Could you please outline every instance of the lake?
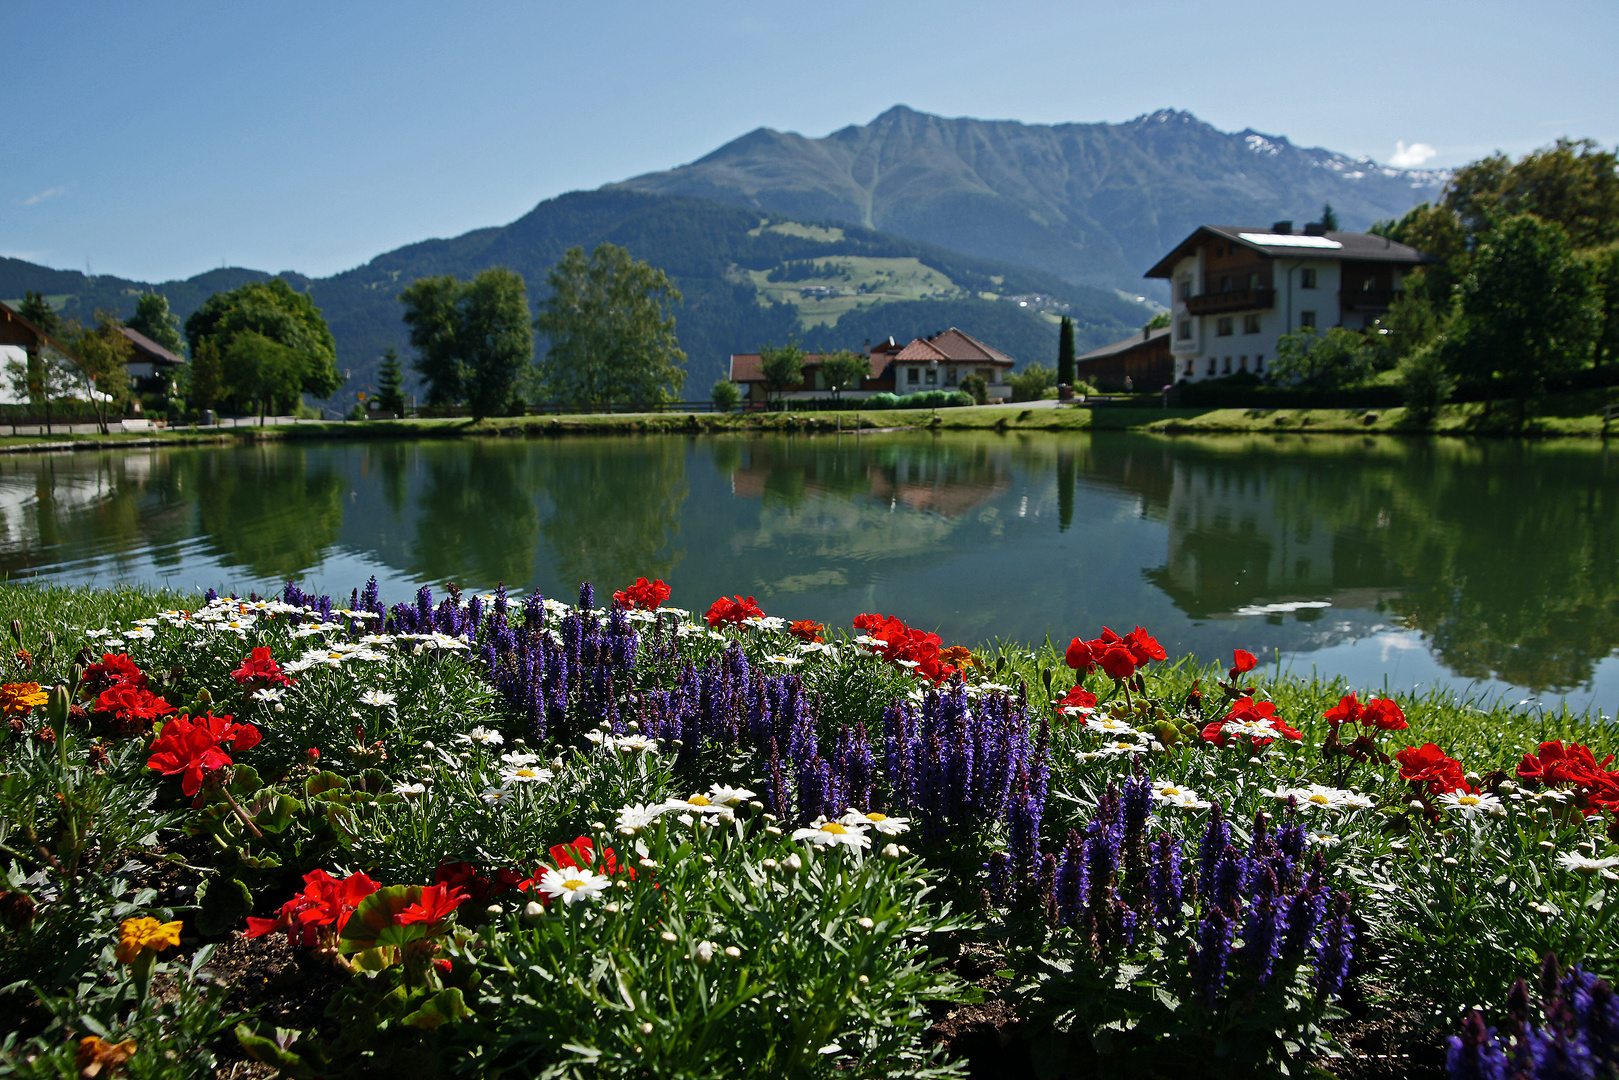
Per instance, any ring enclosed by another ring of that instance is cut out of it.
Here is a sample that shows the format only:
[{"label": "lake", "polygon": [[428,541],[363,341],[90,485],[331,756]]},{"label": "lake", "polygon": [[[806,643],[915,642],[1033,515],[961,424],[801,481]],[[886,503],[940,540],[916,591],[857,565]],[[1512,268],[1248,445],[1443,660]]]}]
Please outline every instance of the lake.
[{"label": "lake", "polygon": [[990,433],[740,438],[645,437],[330,443],[146,449],[0,457],[0,568],[11,580],[272,591],[288,578],[343,596],[375,574],[386,600],[404,600],[422,584],[484,589],[499,583],[571,599],[583,579],[608,592],[644,575],[670,583],[674,604],[701,611],[720,593],[753,594],[768,613],[847,626],[858,612],[894,613],[955,643],[1058,640],[1145,625],[1174,654],[1225,660],[1239,646],[1301,672],[1343,673],[1358,685],[1408,689],[1437,685],[1619,713],[1619,468],[1599,445],[1337,437],[1162,437],[1116,433],[1023,435]]}]

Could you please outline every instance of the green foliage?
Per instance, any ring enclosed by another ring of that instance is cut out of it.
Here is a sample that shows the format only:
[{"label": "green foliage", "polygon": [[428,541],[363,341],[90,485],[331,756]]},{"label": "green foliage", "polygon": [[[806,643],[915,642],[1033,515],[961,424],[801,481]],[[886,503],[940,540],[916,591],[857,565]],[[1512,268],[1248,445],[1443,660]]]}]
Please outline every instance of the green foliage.
[{"label": "green foliage", "polygon": [[821,377],[835,399],[841,398],[841,393],[847,389],[858,389],[861,380],[869,375],[871,370],[869,357],[845,349],[823,355],[819,365]]},{"label": "green foliage", "polygon": [[116,411],[120,415],[130,399],[131,387],[127,364],[133,353],[133,346],[121,332],[122,323],[110,311],[98,311],[94,328],[70,323],[63,331],[70,339],[75,364],[63,367],[76,380],[78,392],[93,403],[102,433],[108,433],[108,416]]},{"label": "green foliage", "polygon": [[1619,357],[1619,242],[1581,253],[1587,263],[1594,290],[1600,295],[1599,327],[1593,353],[1593,367],[1601,367]]},{"label": "green foliage", "polygon": [[1446,188],[1444,207],[1455,214],[1469,233],[1478,236],[1488,233],[1497,220],[1528,213],[1561,227],[1576,250],[1619,241],[1619,160],[1613,152],[1602,151],[1594,140],[1559,138],[1553,146],[1530,153],[1514,163],[1501,152],[1458,169]]},{"label": "green foliage", "polygon": [[1022,371],[1010,377],[1009,381],[1012,387],[1012,400],[1018,402],[1039,400],[1043,398],[1047,390],[1055,386],[1057,381],[1057,372],[1037,362],[1029,362]]},{"label": "green foliage", "polygon": [[945,391],[936,389],[898,396],[883,392],[874,394],[863,403],[863,407],[874,409],[930,409],[967,406],[976,404],[973,398],[963,390]]},{"label": "green foliage", "polygon": [[1372,336],[1375,352],[1372,365],[1379,370],[1387,370],[1418,348],[1433,341],[1441,331],[1441,312],[1449,309],[1437,309],[1428,298],[1425,270],[1419,268],[1405,275],[1402,293],[1395,298],[1387,314],[1377,320]]},{"label": "green foliage", "polygon": [[1573,255],[1567,235],[1560,226],[1525,213],[1499,222],[1482,241],[1457,292],[1457,324],[1447,352],[1449,364],[1465,385],[1491,395],[1502,390],[1518,401],[1520,419],[1531,402],[1549,387],[1563,385],[1589,354],[1598,329],[1600,302],[1592,287],[1590,268]]},{"label": "green foliage", "polygon": [[417,370],[428,383],[428,403],[438,405],[466,401],[475,420],[501,412],[511,400],[520,374],[533,358],[533,337],[524,283],[520,275],[502,267],[484,271],[465,284],[448,275],[418,280],[400,294],[412,344],[418,351]]},{"label": "green foliage", "polygon": [[1060,385],[1073,385],[1075,374],[1075,349],[1073,335],[1073,325],[1071,319],[1065,315],[1060,321],[1056,381]]},{"label": "green foliage", "polygon": [[779,348],[768,344],[761,350],[761,372],[764,379],[767,402],[771,393],[778,393],[799,386],[803,383],[803,364],[804,352],[792,339]]},{"label": "green foliage", "polygon": [[383,353],[383,363],[379,373],[378,405],[381,410],[393,413],[397,416],[404,416],[405,410],[402,377],[397,351],[391,347]]},{"label": "green foliage", "polygon": [[324,318],[309,295],[295,290],[280,277],[261,282],[252,282],[226,292],[214,293],[184,323],[191,356],[198,357],[204,341],[212,341],[221,358],[227,356],[236,338],[242,333],[255,332],[291,350],[297,359],[297,385],[301,392],[324,398],[334,392],[343,382],[336,367],[336,344]]},{"label": "green foliage", "polygon": [[1423,203],[1413,208],[1397,221],[1385,221],[1374,224],[1370,231],[1414,248],[1436,258],[1438,262],[1422,267],[1420,282],[1412,282],[1413,275],[1407,275],[1405,290],[1419,294],[1437,309],[1448,308],[1454,287],[1466,269],[1472,246],[1472,240],[1458,215],[1446,206]]},{"label": "green foliage", "polygon": [[295,351],[255,331],[244,331],[233,338],[223,360],[222,376],[231,396],[246,404],[256,404],[262,425],[267,412],[273,411],[277,403],[283,403],[289,408],[299,396],[301,363]]},{"label": "green foliage", "polygon": [[963,378],[961,382],[961,391],[971,397],[976,404],[985,404],[988,400],[988,384],[982,375],[975,372]]},{"label": "green foliage", "polygon": [[1327,231],[1337,231],[1341,228],[1336,212],[1330,203],[1324,203],[1319,222],[1323,229]]},{"label": "green foliage", "polygon": [[127,321],[129,328],[138,332],[177,355],[184,355],[185,343],[180,331],[179,318],[171,311],[167,297],[157,292],[144,292],[137,301],[135,314]]},{"label": "green foliage", "polygon": [[1363,334],[1341,327],[1332,327],[1323,332],[1312,327],[1282,335],[1278,343],[1278,356],[1271,369],[1271,378],[1273,382],[1331,389],[1356,384],[1365,380],[1373,371],[1375,355],[1373,346]]},{"label": "green foliage", "polygon": [[1446,368],[1443,355],[1443,343],[1438,340],[1429,340],[1413,348],[1400,359],[1397,370],[1410,417],[1418,423],[1431,423],[1455,389],[1455,381]]},{"label": "green foliage", "polygon": [[737,384],[726,379],[722,379],[715,383],[711,391],[711,400],[720,412],[729,412],[736,408],[741,399],[741,389]]},{"label": "green foliage", "polygon": [[1167,311],[1161,311],[1154,315],[1147,323],[1143,325],[1143,330],[1149,332],[1153,330],[1170,327],[1171,323],[1170,313]]},{"label": "green foliage", "polygon": [[682,303],[682,295],[664,271],[632,257],[626,249],[604,241],[587,258],[582,247],[569,248],[547,277],[551,293],[534,325],[551,343],[540,369],[543,392],[552,399],[568,405],[602,405],[614,402],[653,404],[676,399],[684,380],[685,353],[679,348],[672,308]]}]

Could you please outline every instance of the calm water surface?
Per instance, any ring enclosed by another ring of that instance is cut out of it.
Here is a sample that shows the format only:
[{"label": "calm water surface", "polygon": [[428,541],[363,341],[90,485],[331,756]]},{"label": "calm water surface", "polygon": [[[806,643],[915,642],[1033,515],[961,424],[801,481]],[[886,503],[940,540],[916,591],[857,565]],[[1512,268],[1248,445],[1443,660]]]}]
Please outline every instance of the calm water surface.
[{"label": "calm water surface", "polygon": [[1312,668],[1398,689],[1441,684],[1619,713],[1619,468],[1599,447],[1328,438],[1243,437],[1175,440],[1123,434],[986,435],[697,439],[679,437],[186,448],[0,457],[0,570],[11,577],[103,585],[128,581],[266,592],[289,578],[344,595],[374,573],[388,598],[402,600],[422,584],[488,588],[500,581],[568,598],[583,579],[611,589],[642,575],[667,579],[679,605],[699,610],[720,593],[754,594],[769,613],[846,625],[859,611],[890,611],[957,642],[1058,639],[1145,624],[1172,652],[1224,658],[1238,645],[1307,673]]}]

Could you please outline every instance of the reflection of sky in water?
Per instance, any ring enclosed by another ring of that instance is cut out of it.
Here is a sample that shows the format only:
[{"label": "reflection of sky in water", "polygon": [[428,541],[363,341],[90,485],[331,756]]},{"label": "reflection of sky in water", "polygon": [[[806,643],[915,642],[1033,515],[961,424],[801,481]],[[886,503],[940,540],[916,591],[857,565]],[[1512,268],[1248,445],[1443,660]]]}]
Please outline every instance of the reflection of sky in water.
[{"label": "reflection of sky in water", "polygon": [[[643,574],[668,579],[680,605],[699,609],[719,593],[754,594],[768,611],[846,626],[858,611],[888,611],[958,642],[1055,640],[1145,624],[1172,653],[1224,660],[1239,646],[1300,673],[1343,674],[1352,685],[1421,690],[1435,685],[1515,701],[1532,695],[1499,679],[1458,676],[1452,671],[1547,671],[1576,689],[1540,701],[1619,712],[1619,671],[1602,605],[1619,611],[1605,462],[1590,452],[1571,458],[1462,447],[1447,456],[1386,441],[1319,440],[1308,450],[1129,437],[986,437],[736,440],[641,439],[511,443],[379,444],[65,455],[0,459],[0,565],[11,576],[100,585],[138,581],[180,588],[276,589],[284,574],[343,596],[375,574],[386,597],[402,601],[421,584],[491,588],[497,579],[568,598],[584,576],[608,590]],[[1487,491],[1508,502],[1543,501],[1505,523]],[[1519,625],[1527,628],[1504,643],[1491,638]],[[1566,641],[1590,646],[1562,656]]]}]

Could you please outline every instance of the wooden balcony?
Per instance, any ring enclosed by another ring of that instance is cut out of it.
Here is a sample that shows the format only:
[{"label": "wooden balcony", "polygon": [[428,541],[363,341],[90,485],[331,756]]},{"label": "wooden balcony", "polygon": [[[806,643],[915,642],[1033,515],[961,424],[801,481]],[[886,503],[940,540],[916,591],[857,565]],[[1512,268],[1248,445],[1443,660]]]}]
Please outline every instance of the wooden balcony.
[{"label": "wooden balcony", "polygon": [[1185,302],[1188,313],[1195,315],[1223,314],[1233,312],[1268,309],[1274,306],[1275,292],[1274,288],[1258,288],[1216,293],[1206,293],[1188,298]]},{"label": "wooden balcony", "polygon": [[1371,312],[1386,312],[1392,305],[1394,301],[1404,294],[1401,290],[1356,289],[1340,291],[1339,297],[1342,311]]}]

